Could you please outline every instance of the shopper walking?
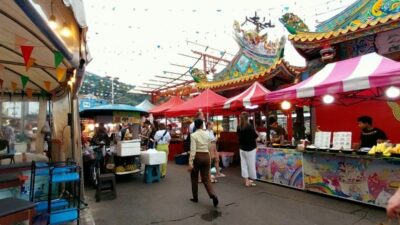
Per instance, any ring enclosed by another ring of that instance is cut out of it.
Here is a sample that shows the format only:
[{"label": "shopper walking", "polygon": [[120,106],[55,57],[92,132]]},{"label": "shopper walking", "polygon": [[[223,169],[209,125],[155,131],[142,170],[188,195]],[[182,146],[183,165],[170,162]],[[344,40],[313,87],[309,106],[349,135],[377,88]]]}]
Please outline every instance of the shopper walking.
[{"label": "shopper walking", "polygon": [[[225,177],[225,175],[224,174],[220,172],[220,168],[219,163],[220,165],[220,159],[219,154],[217,150],[216,140],[217,142],[217,140],[214,134],[213,128],[214,126],[213,121],[212,123],[211,121],[207,123],[207,129],[206,131],[210,138],[211,143],[210,144],[210,148],[209,150],[211,159],[214,164],[216,171],[216,177]],[[211,180],[214,181],[212,180],[216,181],[217,180],[212,178]]]},{"label": "shopper walking", "polygon": [[159,126],[159,130],[155,133],[154,138],[154,139],[156,143],[156,148],[158,151],[162,151],[166,153],[166,157],[167,159],[166,163],[162,164],[161,167],[161,176],[163,179],[166,175],[167,169],[168,156],[169,150],[169,146],[168,146],[171,139],[171,137],[164,123],[160,123]]},{"label": "shopper walking", "polygon": [[249,123],[248,116],[248,112],[242,112],[240,116],[240,121],[239,125],[237,129],[237,133],[239,138],[240,156],[241,162],[241,172],[242,176],[245,180],[245,186],[250,187],[256,184],[252,181],[256,179],[256,140],[258,136],[253,126]]},{"label": "shopper walking", "polygon": [[210,176],[210,160],[209,149],[211,141],[208,135],[202,128],[204,123],[202,119],[195,119],[194,123],[196,131],[191,135],[191,147],[189,161],[189,167],[188,169],[191,174],[192,193],[193,197],[190,201],[198,202],[198,177],[200,172],[202,180],[209,196],[212,199],[214,207],[217,207],[219,202],[217,197],[214,191],[211,183],[209,178]]},{"label": "shopper walking", "polygon": [[397,191],[389,200],[386,208],[388,216],[392,218],[400,218],[400,187]]}]

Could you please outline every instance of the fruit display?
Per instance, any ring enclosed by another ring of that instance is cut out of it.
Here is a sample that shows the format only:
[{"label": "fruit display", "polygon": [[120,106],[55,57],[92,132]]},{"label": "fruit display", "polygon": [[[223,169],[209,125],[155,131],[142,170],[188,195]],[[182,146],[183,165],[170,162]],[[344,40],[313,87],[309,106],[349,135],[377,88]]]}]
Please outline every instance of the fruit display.
[{"label": "fruit display", "polygon": [[132,171],[136,169],[136,166],[133,164],[129,164],[125,166],[125,171]]},{"label": "fruit display", "polygon": [[374,155],[377,153],[382,153],[382,155],[386,157],[390,157],[392,153],[393,154],[400,154],[400,144],[393,146],[389,144],[389,145],[386,143],[381,143],[372,147],[368,153],[368,155]]},{"label": "fruit display", "polygon": [[115,170],[117,173],[120,172],[125,172],[125,170],[124,166],[117,166]]}]

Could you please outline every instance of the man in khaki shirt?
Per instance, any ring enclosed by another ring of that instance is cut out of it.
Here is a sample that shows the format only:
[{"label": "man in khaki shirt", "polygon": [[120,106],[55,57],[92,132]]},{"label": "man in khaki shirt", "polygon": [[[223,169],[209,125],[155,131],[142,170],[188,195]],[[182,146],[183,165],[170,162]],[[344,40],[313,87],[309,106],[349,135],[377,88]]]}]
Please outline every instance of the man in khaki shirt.
[{"label": "man in khaki shirt", "polygon": [[202,180],[210,198],[213,200],[214,207],[218,207],[218,199],[214,192],[209,178],[210,174],[210,161],[209,148],[211,141],[207,133],[202,129],[203,123],[202,119],[195,119],[194,123],[196,130],[191,136],[191,147],[189,161],[189,167],[188,169],[191,174],[192,191],[193,197],[190,201],[198,202],[198,177],[200,172]]}]

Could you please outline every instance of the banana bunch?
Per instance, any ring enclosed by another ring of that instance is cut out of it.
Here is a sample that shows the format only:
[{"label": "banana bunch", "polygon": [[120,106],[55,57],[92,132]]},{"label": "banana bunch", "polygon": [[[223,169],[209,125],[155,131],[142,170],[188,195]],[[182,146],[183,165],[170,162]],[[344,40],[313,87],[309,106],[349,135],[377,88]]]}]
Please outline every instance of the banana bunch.
[{"label": "banana bunch", "polygon": [[386,157],[390,157],[392,153],[393,154],[400,154],[400,144],[397,144],[397,145],[393,147],[394,146],[387,146],[386,143],[381,143],[372,147],[371,150],[367,153],[370,155],[374,155],[377,153],[382,153],[382,155]]},{"label": "banana bunch", "polygon": [[115,171],[118,172],[125,172],[125,168],[123,166],[119,166],[117,167],[116,167]]},{"label": "banana bunch", "polygon": [[136,166],[133,164],[129,164],[125,166],[125,170],[128,171],[132,171],[136,169]]}]

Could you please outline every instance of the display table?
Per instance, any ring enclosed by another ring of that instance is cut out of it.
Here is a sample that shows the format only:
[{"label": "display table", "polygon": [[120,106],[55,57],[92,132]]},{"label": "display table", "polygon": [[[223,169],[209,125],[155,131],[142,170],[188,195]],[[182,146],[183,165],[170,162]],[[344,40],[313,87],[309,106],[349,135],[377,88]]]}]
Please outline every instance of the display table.
[{"label": "display table", "polygon": [[258,180],[286,186],[298,189],[304,189],[303,180],[303,166],[302,153],[291,149],[283,149],[262,147],[258,147],[256,157],[256,162],[257,176]]},{"label": "display table", "polygon": [[303,190],[319,193],[381,207],[385,207],[389,198],[391,197],[400,185],[400,158],[393,158],[363,155],[358,155],[354,153],[346,153],[315,151],[298,152],[290,149],[286,149],[259,147],[257,151],[256,160],[257,177],[259,180]]},{"label": "display table", "polygon": [[382,207],[386,206],[388,200],[394,193],[399,186],[400,182],[400,158],[390,158],[364,155],[324,152],[312,152],[303,152],[303,165],[305,189],[309,191],[320,193]]},{"label": "display table", "polygon": [[4,199],[0,199],[0,224],[3,225],[9,225],[13,224],[27,220],[29,221],[29,224],[32,224],[32,219],[34,214],[34,210],[35,204],[31,202],[15,198],[8,198]]}]

